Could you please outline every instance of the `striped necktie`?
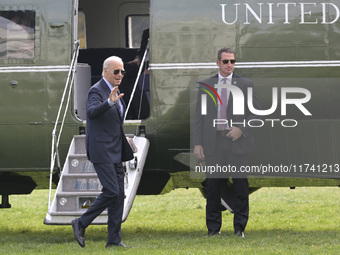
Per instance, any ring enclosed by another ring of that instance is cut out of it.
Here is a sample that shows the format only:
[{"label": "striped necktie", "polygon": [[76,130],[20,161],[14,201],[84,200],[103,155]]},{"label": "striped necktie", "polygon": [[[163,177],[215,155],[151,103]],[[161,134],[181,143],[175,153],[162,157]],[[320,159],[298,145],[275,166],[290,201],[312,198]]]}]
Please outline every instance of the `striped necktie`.
[{"label": "striped necktie", "polygon": [[[121,117],[122,119],[123,117],[123,106],[120,98],[118,101],[117,107],[119,112],[119,113]],[[117,94],[119,97],[120,92],[118,89]]]},{"label": "striped necktie", "polygon": [[[227,119],[227,88],[222,88],[221,91],[221,96],[222,106],[221,104],[220,110],[219,119]],[[219,127],[220,130],[226,130],[227,126],[226,124],[220,124]],[[227,78],[222,78],[223,84],[226,84],[227,82]]]}]

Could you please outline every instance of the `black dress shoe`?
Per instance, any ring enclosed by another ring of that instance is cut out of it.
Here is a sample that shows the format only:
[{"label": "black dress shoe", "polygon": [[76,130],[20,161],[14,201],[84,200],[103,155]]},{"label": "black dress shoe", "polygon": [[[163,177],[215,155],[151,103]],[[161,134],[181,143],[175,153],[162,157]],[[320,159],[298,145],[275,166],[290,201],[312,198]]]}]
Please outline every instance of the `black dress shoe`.
[{"label": "black dress shoe", "polygon": [[237,230],[233,233],[236,235],[240,237],[244,238],[244,232],[240,230]]},{"label": "black dress shoe", "polygon": [[71,221],[75,239],[82,248],[85,247],[85,236],[84,238],[85,232],[85,228],[81,228],[79,225],[79,220],[78,218]]},{"label": "black dress shoe", "polygon": [[121,243],[116,243],[108,244],[107,243],[106,248],[113,247],[119,247],[128,248],[132,248],[134,247],[129,247],[124,244],[125,243],[119,242]]},{"label": "black dress shoe", "polygon": [[220,235],[221,233],[218,231],[208,231],[208,236]]}]

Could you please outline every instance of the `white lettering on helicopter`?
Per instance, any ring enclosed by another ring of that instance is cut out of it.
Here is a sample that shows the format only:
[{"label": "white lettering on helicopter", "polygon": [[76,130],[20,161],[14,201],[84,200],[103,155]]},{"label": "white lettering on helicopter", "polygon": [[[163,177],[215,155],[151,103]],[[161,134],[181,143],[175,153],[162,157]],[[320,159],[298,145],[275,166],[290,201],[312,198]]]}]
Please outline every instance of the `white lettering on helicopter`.
[{"label": "white lettering on helicopter", "polygon": [[[275,24],[275,22],[283,22],[283,24],[291,24],[292,20],[296,21],[297,17],[292,15],[299,12],[299,16],[298,18],[299,24],[332,24],[338,21],[340,17],[340,7],[333,3],[298,3],[288,2],[286,3],[257,3],[257,6],[252,6],[247,3],[234,3],[233,5],[229,4],[220,4],[221,8],[222,22],[228,25],[232,25],[236,23],[250,24],[254,19],[260,24]],[[240,14],[244,15],[240,19]]]}]

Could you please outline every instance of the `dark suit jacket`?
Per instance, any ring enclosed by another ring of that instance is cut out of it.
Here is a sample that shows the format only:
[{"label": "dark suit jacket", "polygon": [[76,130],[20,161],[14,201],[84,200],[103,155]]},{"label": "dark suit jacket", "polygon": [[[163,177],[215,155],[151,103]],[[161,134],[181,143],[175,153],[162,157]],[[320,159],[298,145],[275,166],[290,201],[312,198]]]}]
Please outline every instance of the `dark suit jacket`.
[{"label": "dark suit jacket", "polygon": [[[117,103],[111,107],[107,101],[111,92],[103,78],[92,86],[88,93],[87,103],[86,146],[88,159],[93,163],[118,163],[129,160],[133,158],[133,153],[126,139],[123,129],[123,120],[120,115],[118,110],[119,104]],[[120,101],[124,104],[123,100]],[[124,106],[124,112],[125,110],[125,104]]]},{"label": "dark suit jacket", "polygon": [[[232,84],[240,88],[243,92],[245,105],[244,108],[244,115],[233,115],[233,97],[231,92],[230,94],[227,107],[227,115],[228,123],[232,119],[234,123],[239,122],[244,123],[247,125],[239,124],[233,124],[233,126],[237,126],[243,131],[243,135],[238,139],[232,143],[232,150],[234,154],[249,154],[255,150],[255,146],[251,128],[247,124],[250,119],[258,119],[258,117],[250,112],[247,106],[247,87],[253,87],[253,81],[233,73]],[[193,145],[202,145],[206,156],[214,155],[216,148],[216,133],[217,129],[213,127],[213,120],[217,118],[217,107],[209,96],[207,98],[207,115],[201,115],[201,96],[204,91],[200,90],[198,92],[193,135]],[[216,75],[200,82],[199,81],[200,87],[207,89],[201,84],[204,83],[214,87],[218,82],[218,75]],[[256,109],[260,109],[259,101],[256,94],[253,89],[253,104]],[[215,95],[214,95],[217,102],[219,101]]]}]

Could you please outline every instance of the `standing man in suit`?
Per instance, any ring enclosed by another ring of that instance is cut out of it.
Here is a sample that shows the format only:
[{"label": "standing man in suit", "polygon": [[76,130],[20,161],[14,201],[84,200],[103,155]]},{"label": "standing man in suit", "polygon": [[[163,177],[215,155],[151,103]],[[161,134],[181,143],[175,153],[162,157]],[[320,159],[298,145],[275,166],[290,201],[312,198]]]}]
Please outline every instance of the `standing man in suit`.
[{"label": "standing man in suit", "polygon": [[[255,147],[253,137],[249,125],[247,125],[248,121],[257,117],[249,111],[247,106],[248,88],[253,88],[253,83],[252,81],[234,73],[235,61],[235,54],[233,50],[229,48],[223,48],[218,51],[217,62],[219,69],[218,74],[200,82],[200,87],[206,89],[210,87],[215,88],[220,96],[222,103],[215,106],[213,100],[206,99],[206,114],[202,114],[202,94],[205,94],[204,90],[199,89],[195,115],[194,131],[193,133],[194,153],[197,159],[205,162],[205,166],[234,166],[238,171],[242,165],[248,165],[249,154],[254,151]],[[228,201],[226,201],[234,214],[234,232],[236,236],[244,237],[244,232],[249,216],[249,187],[247,178],[236,178],[230,174],[226,173],[220,173],[216,174],[207,174],[206,183],[207,192],[206,195],[207,202],[206,207],[206,223],[209,236],[220,234],[220,230],[222,225],[221,206],[221,189],[230,177],[232,177],[233,183],[233,193],[228,195]],[[245,98],[244,109],[244,114],[240,115],[233,114],[233,95],[229,89],[223,88],[221,84],[231,84],[239,88],[242,92]],[[256,109],[260,108],[258,99],[253,89],[253,104]],[[221,121],[219,125],[214,125],[215,119],[225,119],[228,123]],[[219,99],[215,95],[215,100],[219,103]]]},{"label": "standing man in suit", "polygon": [[81,247],[85,247],[85,229],[91,224],[93,220],[107,208],[108,210],[108,235],[106,247],[113,246],[121,246],[126,247],[121,241],[121,224],[124,202],[124,171],[122,163],[133,158],[133,153],[126,139],[123,129],[123,118],[125,109],[125,105],[122,98],[124,94],[119,94],[118,87],[120,85],[125,73],[123,62],[119,57],[113,56],[106,59],[103,64],[102,79],[92,86],[88,93],[87,104],[87,118],[86,147],[88,159],[93,163],[94,167],[102,186],[102,192],[86,212],[79,218],[72,221],[72,225],[75,238]]}]

